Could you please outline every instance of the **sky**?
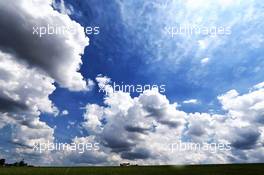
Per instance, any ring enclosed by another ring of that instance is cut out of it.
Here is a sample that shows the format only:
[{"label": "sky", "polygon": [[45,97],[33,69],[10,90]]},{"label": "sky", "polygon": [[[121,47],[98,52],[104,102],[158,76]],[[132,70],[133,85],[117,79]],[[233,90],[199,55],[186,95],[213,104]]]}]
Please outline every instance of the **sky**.
[{"label": "sky", "polygon": [[[11,162],[23,160],[35,165],[56,165],[60,166],[75,165],[118,165],[122,162],[130,162],[134,164],[184,164],[247,163],[264,162],[264,60],[263,5],[261,0],[215,0],[178,0],[154,1],[140,0],[136,2],[132,0],[82,0],[1,0],[0,5],[0,156]],[[68,30],[64,33],[49,34],[47,27],[69,27],[75,30]],[[72,150],[45,147],[49,144],[63,143],[68,146],[78,145]],[[113,85],[141,87],[154,87],[145,89],[135,88],[129,91],[117,89]],[[89,150],[80,151],[83,144],[90,144]],[[186,148],[191,144],[197,147]]]}]

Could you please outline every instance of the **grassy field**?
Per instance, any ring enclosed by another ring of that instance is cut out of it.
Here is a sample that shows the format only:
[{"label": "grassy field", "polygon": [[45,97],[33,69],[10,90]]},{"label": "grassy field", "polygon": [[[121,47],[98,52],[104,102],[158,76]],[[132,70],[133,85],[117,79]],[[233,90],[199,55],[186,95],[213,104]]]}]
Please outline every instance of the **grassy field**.
[{"label": "grassy field", "polygon": [[183,166],[149,166],[127,167],[12,167],[0,168],[0,175],[264,175],[264,164],[239,164],[235,165],[205,165]]}]

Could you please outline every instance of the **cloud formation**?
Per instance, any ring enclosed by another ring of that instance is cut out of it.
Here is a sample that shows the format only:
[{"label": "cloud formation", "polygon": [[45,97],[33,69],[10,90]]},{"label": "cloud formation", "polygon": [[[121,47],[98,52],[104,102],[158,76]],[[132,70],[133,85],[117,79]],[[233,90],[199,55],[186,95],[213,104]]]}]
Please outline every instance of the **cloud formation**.
[{"label": "cloud formation", "polygon": [[[51,0],[24,0],[12,1],[2,0],[0,3],[0,130],[4,132],[11,133],[0,146],[1,150],[9,150],[0,154],[5,157],[10,161],[15,161],[20,158],[24,158],[29,162],[43,164],[50,163],[52,159],[50,154],[40,155],[32,150],[34,143],[47,141],[54,142],[54,129],[44,122],[39,117],[41,113],[49,113],[55,116],[59,115],[59,110],[49,98],[56,88],[54,85],[55,81],[62,87],[69,89],[71,91],[85,91],[90,90],[92,84],[91,80],[86,81],[82,75],[78,72],[82,63],[81,56],[89,42],[82,27],[65,14],[61,14],[53,9]],[[45,26],[50,25],[72,27],[78,32],[72,33],[66,33],[63,35],[46,35],[40,38],[39,36],[33,34],[33,27],[40,26]]]},{"label": "cloud formation", "polygon": [[[151,65],[137,71],[149,73],[150,77],[156,76],[157,79],[161,79],[160,74],[165,74],[163,81],[167,81],[167,77],[171,76],[175,77],[175,81],[184,84],[205,89],[203,93],[214,93],[215,96],[228,88],[238,87],[248,87],[257,82],[263,81],[263,68],[264,62],[261,56],[263,53],[263,14],[260,0],[250,0],[246,1],[238,0],[218,0],[212,1],[208,0],[186,1],[177,0],[165,1],[141,1],[136,4],[131,0],[124,1],[116,0],[119,8],[123,23],[129,33],[133,33],[133,38],[139,45],[137,48],[138,52],[147,65]],[[166,32],[166,28],[178,27],[187,25],[194,26],[198,28],[220,28],[218,27],[230,28],[230,35],[216,35],[216,36],[197,34],[190,35],[184,34],[173,37]],[[248,79],[249,75],[252,78]],[[233,82],[236,82],[234,86]],[[186,93],[192,93],[187,91]]]},{"label": "cloud formation", "polygon": [[[263,103],[264,88],[260,88],[241,95],[239,95],[234,89],[218,97],[219,101],[225,110],[225,114],[193,113],[187,113],[177,109],[177,104],[169,102],[165,96],[154,90],[148,90],[137,97],[132,98],[128,93],[120,92],[112,92],[110,88],[104,100],[105,106],[101,106],[94,104],[87,104],[84,118],[83,127],[101,143],[102,147],[102,151],[116,158],[120,161],[128,161],[140,163],[157,164],[210,163],[245,162],[261,162],[264,160],[258,155],[263,155],[263,128],[259,119],[263,117],[263,108],[255,108]],[[194,150],[171,152],[168,146],[173,143],[191,143],[204,143],[229,144],[232,149],[223,151],[217,149],[213,151]],[[111,81],[106,76],[104,80]]]},{"label": "cloud formation", "polygon": [[[87,85],[81,74],[77,72],[82,64],[81,55],[84,51],[85,46],[87,46],[89,41],[87,37],[85,37],[84,29],[77,23],[73,21],[66,15],[61,14],[53,9],[51,0],[47,1],[40,0],[36,1],[25,1],[27,0],[9,1],[5,0],[0,2],[1,19],[0,20],[0,48],[2,52],[8,53],[14,55],[18,61],[22,61],[29,67],[38,67],[58,82],[61,86],[69,89],[75,91],[85,90]],[[68,32],[62,35],[46,35],[40,38],[39,36],[33,34],[33,27],[47,27],[48,25],[53,26],[70,27],[74,28],[77,32]],[[41,14],[36,12],[41,10]]]},{"label": "cloud formation", "polygon": [[[29,1],[25,0],[12,1],[2,0],[0,4],[0,130],[11,134],[6,143],[12,143],[8,153],[1,152],[0,154],[11,160],[15,158],[25,158],[29,163],[40,164],[74,165],[85,164],[115,165],[123,161],[148,164],[220,163],[233,162],[263,162],[264,152],[263,148],[264,142],[263,126],[264,106],[264,83],[256,84],[248,93],[240,94],[235,90],[231,90],[217,97],[223,109],[222,114],[213,113],[188,113],[178,109],[177,102],[170,102],[167,97],[154,90],[148,90],[136,97],[131,97],[129,93],[119,92],[114,92],[109,85],[111,78],[100,76],[96,78],[99,87],[108,92],[104,99],[104,105],[92,104],[87,104],[83,116],[82,128],[86,130],[88,134],[82,137],[76,137],[71,141],[75,143],[84,142],[100,142],[100,150],[95,152],[86,152],[82,154],[67,151],[49,152],[38,154],[32,150],[33,144],[37,142],[55,141],[54,130],[39,118],[41,113],[50,113],[57,116],[60,112],[48,97],[55,89],[54,83],[56,82],[62,87],[67,88],[72,91],[78,91],[89,90],[94,83],[90,80],[86,81],[78,71],[82,63],[81,56],[88,41],[84,34],[83,29],[79,24],[71,20],[66,14],[70,14],[62,0],[59,8],[65,14],[60,14],[51,7],[52,1],[40,0]],[[170,52],[165,49],[161,51],[155,48],[161,43],[157,39],[154,30],[147,43],[151,43],[149,49],[155,49],[156,61],[166,57],[179,64],[193,48],[185,46],[191,42],[193,47],[197,48],[196,56],[199,56],[198,65],[209,63],[208,59],[200,60],[200,58],[206,58],[218,46],[226,42],[216,38],[195,38],[194,42],[191,38],[185,38],[183,45],[177,44],[177,50],[186,49],[179,52]],[[135,26],[142,26],[141,21],[153,21],[149,19],[148,9],[158,9],[158,16],[166,16],[167,12],[174,12],[175,1],[168,5],[162,6],[156,3],[149,2],[138,8],[139,14],[143,14],[144,20],[134,20],[135,9],[125,10],[130,7],[129,0],[120,5],[121,13],[128,28]],[[170,145],[176,143],[230,143],[232,149],[224,151],[216,150],[214,152],[202,150],[194,150],[171,152]],[[34,26],[46,26],[47,24],[65,26],[71,25],[78,30],[75,34],[59,35],[46,35],[41,38],[32,34]],[[211,10],[220,8],[227,10],[231,6],[237,7],[239,3],[228,3],[220,4],[218,0],[212,9],[208,4],[203,7],[207,10],[199,12],[199,4],[187,2],[183,6],[187,15],[176,15],[188,21],[184,16],[195,16],[194,21],[200,16],[193,12],[206,13],[211,11],[211,17],[216,14]],[[156,19],[168,23],[174,22],[175,13],[169,13],[173,15],[168,20]],[[262,42],[260,38],[252,47],[259,48]],[[242,15],[245,22],[250,21],[251,15]],[[235,27],[238,20],[226,22]],[[256,36],[245,41],[249,43],[260,37]],[[5,149],[10,145],[0,145],[0,151]],[[192,99],[184,103],[196,103],[197,99]],[[196,77],[203,76],[195,68]],[[241,4],[248,9],[253,6],[248,6],[248,3]],[[210,64],[215,60],[210,56]],[[221,20],[212,20],[214,24]],[[201,25],[208,24],[201,21]],[[165,26],[159,24],[160,29]],[[169,49],[176,50],[169,45]],[[67,114],[67,110],[60,113]],[[208,48],[209,44],[215,47]]]},{"label": "cloud formation", "polygon": [[22,63],[19,63],[14,56],[0,51],[0,72],[6,72],[7,76],[0,78],[0,101],[1,105],[0,110],[0,129],[12,128],[10,132],[11,136],[7,142],[11,142],[15,145],[14,149],[9,149],[12,153],[7,154],[6,157],[16,153],[22,157],[23,157],[23,153],[33,153],[32,148],[34,142],[48,140],[53,141],[53,129],[44,122],[40,122],[39,116],[41,112],[50,113],[54,115],[58,114],[58,110],[50,100],[49,95],[55,90],[54,81],[53,79],[40,72],[36,69],[30,69]]}]

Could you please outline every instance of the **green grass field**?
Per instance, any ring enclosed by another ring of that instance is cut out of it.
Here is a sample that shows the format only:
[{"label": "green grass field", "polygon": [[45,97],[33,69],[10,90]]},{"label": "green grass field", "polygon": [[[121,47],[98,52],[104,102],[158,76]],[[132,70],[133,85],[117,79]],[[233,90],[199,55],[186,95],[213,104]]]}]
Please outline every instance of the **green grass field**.
[{"label": "green grass field", "polygon": [[177,166],[149,166],[127,167],[12,167],[0,168],[0,175],[264,175],[264,164],[238,164],[234,165],[211,165]]}]

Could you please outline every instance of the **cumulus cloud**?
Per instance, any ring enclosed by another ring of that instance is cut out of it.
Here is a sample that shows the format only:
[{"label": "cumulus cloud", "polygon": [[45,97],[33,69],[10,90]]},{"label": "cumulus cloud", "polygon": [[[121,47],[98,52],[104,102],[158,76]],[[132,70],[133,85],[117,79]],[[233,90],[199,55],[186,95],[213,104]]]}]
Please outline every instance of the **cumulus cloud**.
[{"label": "cumulus cloud", "polygon": [[[95,149],[94,143],[95,145],[97,142],[96,138],[93,136],[87,136],[85,137],[77,137],[73,138],[71,143],[66,143],[64,144],[69,146],[74,144],[76,145],[80,144],[74,149],[57,150],[53,151],[52,162],[57,165],[62,165],[60,164],[69,165],[92,165],[96,164],[105,165],[108,163],[108,158],[112,156],[106,152],[103,152],[99,146]],[[85,144],[93,145],[88,149],[90,150],[86,150],[85,146],[84,147],[81,145],[85,145]],[[66,145],[65,148],[67,147]]]},{"label": "cumulus cloud", "polygon": [[0,72],[6,72],[7,76],[0,78],[0,101],[1,105],[0,110],[0,129],[4,129],[5,126],[12,126],[11,136],[8,140],[16,146],[13,151],[21,156],[24,154],[32,153],[32,147],[36,141],[44,141],[48,140],[53,141],[53,129],[44,122],[40,122],[39,116],[41,112],[51,113],[55,115],[58,113],[58,109],[54,105],[49,99],[48,97],[55,89],[54,80],[45,74],[38,71],[37,69],[29,68],[23,64],[18,62],[14,56],[6,53],[0,52]]},{"label": "cumulus cloud", "polygon": [[[23,0],[13,1],[1,0],[0,5],[0,115],[0,131],[11,129],[9,142],[13,144],[9,154],[1,153],[1,155],[13,159],[20,156],[33,163],[82,164],[115,164],[121,161],[133,161],[146,164],[206,163],[245,162],[263,162],[263,144],[264,88],[263,83],[258,84],[247,93],[239,94],[235,89],[217,97],[223,109],[223,114],[195,113],[187,113],[177,109],[177,103],[170,102],[167,97],[154,90],[148,90],[136,97],[132,97],[126,92],[114,92],[108,84],[112,82],[110,78],[102,76],[96,78],[99,88],[107,92],[102,106],[95,104],[87,104],[85,108],[83,127],[89,135],[84,137],[76,137],[72,142],[100,142],[100,151],[81,154],[65,151],[54,153],[38,154],[32,151],[32,147],[35,142],[54,141],[54,130],[44,122],[40,121],[39,116],[41,112],[58,114],[58,110],[48,97],[55,89],[54,82],[58,82],[60,86],[73,91],[87,90],[95,84],[90,80],[86,81],[78,71],[82,63],[81,56],[88,41],[83,32],[83,28],[68,17],[63,0],[59,8],[66,14],[57,13],[51,6],[53,1],[39,0],[31,1]],[[170,152],[169,147],[170,143],[189,142],[198,143],[230,143],[233,150],[215,152],[190,150],[186,151]],[[71,25],[78,30],[75,34],[59,35],[46,35],[41,38],[32,34],[34,26],[46,26],[47,24],[65,26]],[[132,11],[135,15],[135,9],[127,10],[127,1],[120,5],[122,16],[128,27],[142,25],[141,22],[150,20],[136,20],[129,18]],[[179,58],[178,62],[189,53],[190,47],[186,47],[187,49],[179,53],[155,50],[158,60],[162,58]],[[217,1],[216,5],[211,8],[207,4],[201,15],[219,7],[226,9],[230,6],[235,6],[239,4],[226,2],[223,6]],[[142,15],[147,8],[165,9],[158,3],[149,3],[137,9]],[[222,44],[220,40],[208,39],[201,50],[206,50],[208,45],[214,42],[216,46]],[[199,4],[191,4],[187,2],[184,6],[189,9],[200,9]],[[173,0],[172,4],[166,5],[170,12],[175,12]],[[159,16],[166,16],[168,10],[161,10]],[[238,22],[230,20],[227,25],[235,26]],[[244,21],[249,21],[251,17],[242,15]],[[176,45],[180,48],[190,41],[187,37],[183,45]],[[168,24],[174,21],[161,20],[157,17],[157,21],[164,21]],[[196,99],[191,99],[187,103],[194,103]],[[197,14],[190,11],[186,10],[187,14]],[[199,25],[207,25],[203,20]],[[156,37],[155,31],[150,37]],[[199,15],[191,22],[196,22]],[[219,21],[212,20],[214,25]],[[178,20],[173,13],[173,19]],[[249,5],[244,2],[243,7]],[[174,53],[167,57],[167,53]],[[158,44],[159,42],[147,42]]]},{"label": "cumulus cloud", "polygon": [[238,149],[251,149],[255,147],[255,145],[259,139],[261,133],[260,132],[258,128],[253,128],[249,126],[248,127],[244,127],[238,128],[233,129],[234,135],[234,137],[232,141],[232,146]]},{"label": "cumulus cloud", "polygon": [[[161,136],[164,132],[169,131],[175,134],[179,136],[183,128],[185,113],[177,110],[176,108],[177,104],[170,104],[164,95],[158,94],[160,92],[153,90],[146,91],[138,97],[132,98],[128,93],[120,92],[116,92],[108,93],[104,101],[107,107],[99,106],[95,104],[88,104],[86,107],[86,112],[84,115],[83,127],[90,133],[96,136],[96,137],[100,142],[103,147],[102,149],[116,155],[121,160],[150,160],[154,157],[158,156],[156,152],[148,148],[148,142],[152,139],[156,141],[156,136]],[[103,80],[109,80],[105,76]],[[163,147],[159,148],[161,151],[164,147],[164,144]],[[108,88],[106,83],[104,87]],[[102,82],[106,81],[99,81]]]},{"label": "cumulus cloud", "polygon": [[83,127],[87,129],[90,133],[96,132],[96,133],[100,131],[101,129],[101,121],[103,118],[103,107],[99,107],[101,106],[94,104],[90,104],[92,105],[86,105],[85,110],[86,108],[86,111],[84,115],[84,118],[85,122],[83,123]]},{"label": "cumulus cloud", "polygon": [[[29,67],[37,67],[46,73],[58,82],[63,87],[69,88],[71,90],[77,91],[86,89],[86,82],[78,71],[82,63],[81,56],[83,53],[84,49],[88,44],[88,39],[85,35],[83,28],[77,23],[71,20],[68,15],[63,15],[51,8],[52,0],[46,1],[41,0],[37,1],[27,1],[23,0],[15,1],[7,1],[5,0],[0,2],[1,13],[0,47],[1,51],[7,53],[15,55],[17,61],[23,61]],[[46,27],[49,25],[54,26],[73,27],[78,32],[68,32],[62,35],[46,35],[40,38],[38,35],[33,35],[33,27]],[[42,13],[35,13],[40,11]]]},{"label": "cumulus cloud", "polygon": [[[62,87],[67,88],[72,91],[81,91],[90,90],[93,85],[91,80],[84,80],[83,76],[78,72],[82,63],[81,56],[89,40],[85,36],[83,29],[79,24],[73,21],[66,14],[61,14],[53,9],[51,0],[38,0],[30,1],[24,0],[12,1],[2,0],[0,3],[0,83],[0,131],[9,132],[5,145],[1,145],[2,149],[8,148],[8,153],[1,155],[12,161],[17,161],[16,159],[23,158],[34,164],[38,163],[41,164],[49,163],[53,160],[50,154],[40,155],[32,150],[34,143],[47,141],[54,142],[54,128],[49,127],[46,122],[40,121],[40,113],[49,113],[57,116],[59,111],[49,98],[56,88],[53,83],[57,82]],[[47,24],[57,26],[69,26],[73,27],[78,31],[75,33],[68,33],[64,35],[46,35],[40,38],[39,36],[33,34],[33,27],[40,26],[47,26]],[[66,114],[67,110],[61,113]],[[10,142],[12,146],[8,147]]]},{"label": "cumulus cloud", "polygon": [[264,91],[263,87],[259,86],[260,84],[254,87],[260,87],[255,90],[254,90],[249,93],[240,95],[236,90],[231,90],[229,91],[225,94],[218,97],[218,98],[221,103],[224,110],[228,111],[228,114],[236,118],[242,119],[245,124],[243,125],[246,125],[250,123],[252,123],[256,124],[256,126],[263,124],[264,105],[263,101],[264,97]]},{"label": "cumulus cloud", "polygon": [[[84,118],[83,127],[101,143],[102,147],[102,151],[115,156],[115,160],[150,164],[201,163],[216,163],[239,162],[260,162],[264,160],[257,155],[263,152],[262,144],[263,130],[262,125],[256,125],[257,119],[253,116],[263,115],[262,110],[256,111],[254,107],[256,103],[264,102],[262,96],[264,93],[263,88],[240,95],[236,91],[232,90],[218,97],[219,101],[226,112],[222,114],[196,113],[188,113],[178,110],[176,103],[171,103],[165,96],[154,90],[149,90],[145,91],[137,97],[132,98],[128,93],[120,92],[113,92],[106,95],[104,102],[106,106],[101,106],[94,104],[87,104]],[[225,144],[231,147],[227,150],[217,150],[212,151],[198,150],[194,150],[171,152],[169,148],[170,144],[175,143],[191,143]],[[110,80],[104,76],[103,80]],[[107,87],[107,83],[104,83],[104,87]],[[246,116],[240,115],[246,112]]]}]

